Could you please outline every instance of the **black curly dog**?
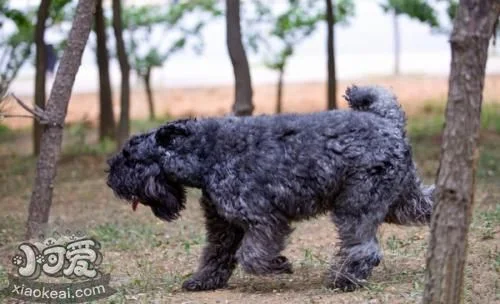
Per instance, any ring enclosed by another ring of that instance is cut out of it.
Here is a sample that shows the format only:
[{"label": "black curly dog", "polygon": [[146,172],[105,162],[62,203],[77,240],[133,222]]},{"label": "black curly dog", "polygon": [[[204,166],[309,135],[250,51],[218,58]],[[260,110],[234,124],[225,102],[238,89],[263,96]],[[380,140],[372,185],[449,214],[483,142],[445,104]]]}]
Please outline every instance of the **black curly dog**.
[{"label": "black curly dog", "polygon": [[108,184],[117,196],[133,203],[134,208],[139,202],[150,207],[157,217],[169,221],[176,219],[185,205],[185,186],[202,189],[201,205],[206,219],[207,240],[198,271],[182,285],[187,290],[207,290],[225,287],[237,263],[247,272],[257,275],[291,273],[292,267],[288,259],[280,254],[291,231],[290,222],[305,219],[329,212],[338,230],[342,245],[326,277],[327,286],[348,291],[362,286],[374,267],[381,261],[382,255],[376,235],[377,229],[383,222],[404,225],[426,225],[431,218],[433,186],[426,187],[421,184],[412,159],[411,148],[405,133],[405,115],[393,94],[380,87],[352,87],[345,92],[351,110],[340,110],[302,115],[276,115],[238,118],[234,117],[180,120],[168,123],[150,132],[132,137],[120,152],[109,160]]}]

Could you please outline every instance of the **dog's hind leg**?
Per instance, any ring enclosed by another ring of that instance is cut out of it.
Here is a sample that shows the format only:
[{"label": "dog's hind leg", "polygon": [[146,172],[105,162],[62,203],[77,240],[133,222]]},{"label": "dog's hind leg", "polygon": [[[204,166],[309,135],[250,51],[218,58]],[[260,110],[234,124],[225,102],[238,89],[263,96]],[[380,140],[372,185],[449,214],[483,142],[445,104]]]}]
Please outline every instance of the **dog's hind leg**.
[{"label": "dog's hind leg", "polygon": [[332,215],[333,222],[336,224],[341,242],[341,247],[335,258],[326,278],[326,285],[331,288],[336,288],[346,291],[351,291],[362,286],[365,281],[370,275],[373,268],[379,264],[382,258],[382,253],[380,249],[376,235],[378,226],[383,222],[389,206],[390,202],[388,197],[383,197],[391,190],[378,188],[376,189],[370,189],[373,185],[369,183],[363,182],[345,189],[335,200]]},{"label": "dog's hind leg", "polygon": [[184,282],[182,286],[184,290],[193,291],[212,290],[225,287],[236,265],[235,253],[240,245],[244,232],[241,227],[231,224],[217,214],[215,207],[207,197],[203,196],[200,201],[205,216],[207,233],[207,244],[203,251],[199,267],[195,274]]},{"label": "dog's hind leg", "polygon": [[258,275],[292,273],[292,267],[288,259],[279,253],[284,249],[286,237],[291,233],[291,229],[287,221],[282,221],[272,224],[264,220],[262,223],[256,223],[251,225],[246,231],[241,246],[238,250],[237,255],[238,261],[245,272]]}]

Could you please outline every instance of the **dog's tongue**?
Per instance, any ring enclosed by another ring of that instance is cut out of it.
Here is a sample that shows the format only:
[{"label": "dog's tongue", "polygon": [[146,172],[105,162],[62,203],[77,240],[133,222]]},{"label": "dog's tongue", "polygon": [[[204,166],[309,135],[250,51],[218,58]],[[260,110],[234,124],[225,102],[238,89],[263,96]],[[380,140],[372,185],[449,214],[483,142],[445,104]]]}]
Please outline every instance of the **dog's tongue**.
[{"label": "dog's tongue", "polygon": [[132,207],[133,211],[136,211],[137,207],[139,203],[139,201],[135,201],[132,203]]}]

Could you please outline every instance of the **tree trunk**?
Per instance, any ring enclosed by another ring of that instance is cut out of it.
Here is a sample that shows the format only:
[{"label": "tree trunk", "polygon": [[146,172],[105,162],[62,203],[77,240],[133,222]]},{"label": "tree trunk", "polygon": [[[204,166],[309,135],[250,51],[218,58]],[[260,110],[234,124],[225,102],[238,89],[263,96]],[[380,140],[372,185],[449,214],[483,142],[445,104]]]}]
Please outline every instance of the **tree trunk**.
[{"label": "tree trunk", "polygon": [[400,35],[399,18],[399,14],[395,11],[394,10],[393,17],[393,30],[394,38],[393,36],[394,42],[394,75],[399,75],[400,73],[400,58],[401,46]]},{"label": "tree trunk", "polygon": [[481,107],[489,40],[493,32],[494,24],[500,13],[500,2],[496,0],[461,0],[450,41],[452,54],[448,99],[440,165],[436,182],[437,186],[431,228],[431,234],[427,258],[426,282],[423,303],[461,303],[467,250],[467,235],[472,217],[475,169],[478,156],[477,144],[479,136]]},{"label": "tree trunk", "polygon": [[282,99],[283,83],[284,67],[279,69],[278,81],[277,86],[277,96],[276,109],[276,113],[278,114],[282,112]]},{"label": "tree trunk", "polygon": [[46,108],[46,113],[51,122],[43,127],[40,154],[38,160],[35,180],[29,208],[26,237],[30,238],[36,235],[40,230],[48,221],[56,172],[56,164],[60,155],[64,122],[70,97],[76,74],[79,68],[83,52],[86,45],[91,28],[95,1],[87,0],[80,0],[77,6],[75,15],[69,35],[67,44],[58,69],[56,75],[53,87]]},{"label": "tree trunk", "polygon": [[99,126],[99,139],[101,142],[105,139],[115,139],[115,122],[113,110],[112,95],[109,70],[109,56],[106,44],[107,39],[106,34],[106,26],[102,3],[103,0],[97,0],[95,16],[95,29],[97,44],[97,50],[96,54],[99,72],[99,103],[100,107]]},{"label": "tree trunk", "polygon": [[253,94],[251,82],[251,77],[247,57],[243,46],[241,37],[240,14],[240,0],[226,0],[226,36],[227,46],[231,61],[233,66],[233,70],[235,78],[235,101],[233,107],[233,113],[238,116],[251,115],[254,109],[253,102]]},{"label": "tree trunk", "polygon": [[117,134],[118,148],[120,148],[129,136],[130,130],[130,82],[129,77],[130,71],[130,67],[127,56],[123,36],[123,24],[121,14],[122,9],[120,0],[112,0],[113,14],[113,27],[115,36],[117,53],[119,63],[121,72],[121,91],[120,102],[121,108],[120,119]]},{"label": "tree trunk", "polygon": [[151,68],[148,68],[145,74],[143,77],[148,103],[149,111],[149,120],[153,121],[156,118],[154,104],[153,96],[151,86]]},{"label": "tree trunk", "polygon": [[[51,3],[51,0],[42,0],[37,13],[37,21],[35,29],[35,36],[34,38],[36,49],[35,70],[36,68],[35,81],[35,88],[34,97],[36,105],[43,109],[45,107],[46,93],[46,56],[44,35],[46,26],[46,21],[48,17]],[[40,151],[40,140],[42,132],[42,126],[34,119],[33,130],[33,151],[34,155],[39,155]]]},{"label": "tree trunk", "polygon": [[336,94],[337,90],[336,75],[335,50],[334,30],[335,21],[334,8],[332,0],[326,0],[327,18],[327,54],[328,58],[327,67],[328,71],[327,96],[327,107],[329,110],[337,108]]}]

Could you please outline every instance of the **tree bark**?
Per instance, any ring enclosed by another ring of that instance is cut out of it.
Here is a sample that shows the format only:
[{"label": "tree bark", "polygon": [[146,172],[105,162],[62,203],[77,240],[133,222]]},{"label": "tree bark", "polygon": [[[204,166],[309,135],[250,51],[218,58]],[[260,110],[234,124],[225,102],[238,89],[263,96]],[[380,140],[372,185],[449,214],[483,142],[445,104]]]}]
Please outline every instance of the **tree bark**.
[{"label": "tree bark", "polygon": [[423,303],[461,303],[464,279],[464,269],[467,251],[467,236],[472,217],[475,169],[478,156],[477,144],[479,136],[481,108],[489,40],[493,33],[494,24],[500,13],[500,0],[461,0],[450,41],[452,53],[448,100],[446,111],[446,124],[444,130],[440,166],[438,171],[434,210],[431,225],[431,234],[427,258],[426,282]]},{"label": "tree bark", "polygon": [[[35,88],[34,97],[36,105],[43,109],[45,107],[46,93],[46,56],[44,35],[46,27],[46,20],[48,19],[51,0],[42,0],[37,13],[37,21],[35,29],[35,36],[34,38],[36,50],[35,69],[36,69],[35,80]],[[40,140],[42,132],[42,126],[34,119],[33,130],[33,151],[34,155],[39,155],[40,151]]]},{"label": "tree bark", "polygon": [[253,102],[253,94],[251,82],[251,77],[247,57],[242,42],[241,36],[240,13],[240,0],[226,0],[226,36],[227,46],[231,61],[233,66],[233,70],[235,78],[235,101],[233,107],[233,113],[238,116],[251,115],[254,109]]},{"label": "tree bark", "polygon": [[130,130],[130,81],[129,77],[130,71],[130,67],[127,56],[123,35],[123,24],[121,14],[122,14],[121,1],[119,0],[112,0],[113,14],[113,26],[116,42],[117,54],[121,72],[121,91],[120,102],[121,108],[120,119],[117,132],[117,139],[118,143],[117,147],[120,148],[129,136]]},{"label": "tree bark", "polygon": [[276,113],[278,114],[282,112],[282,101],[283,83],[284,67],[280,69],[279,68],[279,72],[277,86],[277,96],[276,109]]},{"label": "tree bark", "polygon": [[42,133],[40,155],[37,162],[37,167],[35,180],[29,208],[26,237],[30,238],[36,235],[40,230],[48,221],[56,172],[56,164],[60,156],[64,122],[70,97],[76,74],[80,65],[82,55],[88,39],[92,24],[93,14],[95,6],[95,1],[91,0],[80,0],[77,6],[75,15],[69,35],[67,44],[59,66],[47,105],[46,110],[50,123],[44,126]]},{"label": "tree bark", "polygon": [[151,68],[148,68],[145,74],[143,77],[148,103],[149,111],[149,118],[151,121],[155,119],[156,118],[155,111],[153,96],[152,90],[151,87]]},{"label": "tree bark", "polygon": [[337,92],[336,73],[335,50],[334,30],[335,20],[334,9],[334,5],[331,0],[326,0],[327,20],[327,54],[328,58],[327,67],[328,72],[327,95],[327,107],[329,110],[337,108],[337,102],[336,98]]},{"label": "tree bark", "polygon": [[393,36],[394,42],[394,72],[393,70],[394,75],[400,75],[400,63],[401,43],[400,34],[399,19],[399,15],[395,10],[393,13],[393,32],[394,38]]},{"label": "tree bark", "polygon": [[113,110],[112,95],[109,70],[109,55],[106,43],[107,39],[106,34],[106,26],[102,3],[103,0],[97,0],[95,16],[95,29],[97,44],[97,50],[96,54],[99,72],[99,103],[100,107],[99,124],[99,140],[102,141],[106,139],[115,139],[115,122]]}]

